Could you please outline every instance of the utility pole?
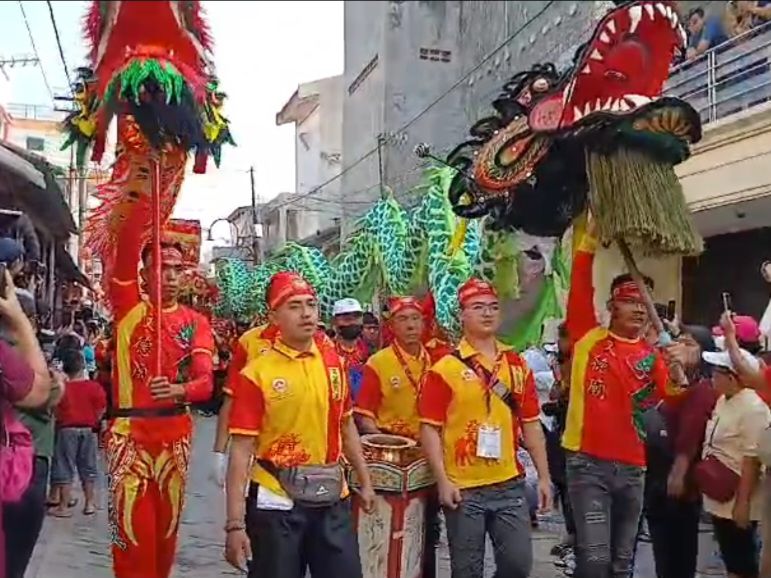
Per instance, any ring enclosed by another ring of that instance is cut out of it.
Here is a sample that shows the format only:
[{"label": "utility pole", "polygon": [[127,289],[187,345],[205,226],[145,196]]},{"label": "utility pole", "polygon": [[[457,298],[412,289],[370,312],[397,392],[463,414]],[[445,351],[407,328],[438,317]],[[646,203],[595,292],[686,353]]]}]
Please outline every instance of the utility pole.
[{"label": "utility pole", "polygon": [[19,56],[15,57],[7,57],[9,58],[0,57],[0,71],[7,80],[10,80],[5,67],[11,68],[18,66],[26,66],[30,65],[35,66],[39,65],[39,61],[36,57],[26,56]]},{"label": "utility pole", "polygon": [[382,148],[385,141],[385,136],[382,132],[377,135],[377,148],[378,160],[379,182],[380,194],[382,200],[386,197],[384,185],[384,169],[382,153]]},{"label": "utility pole", "polygon": [[258,208],[255,181],[255,170],[253,165],[250,168],[251,196],[252,216],[252,228],[251,232],[252,236],[252,243],[253,261],[254,265],[258,265],[261,261],[260,246],[260,240],[257,233],[257,228],[261,221]]},{"label": "utility pole", "polygon": [[85,241],[85,230],[87,203],[88,196],[87,185],[87,176],[86,167],[82,166],[78,168],[78,212],[78,261],[79,267],[83,268],[84,264],[84,260],[83,249]]}]

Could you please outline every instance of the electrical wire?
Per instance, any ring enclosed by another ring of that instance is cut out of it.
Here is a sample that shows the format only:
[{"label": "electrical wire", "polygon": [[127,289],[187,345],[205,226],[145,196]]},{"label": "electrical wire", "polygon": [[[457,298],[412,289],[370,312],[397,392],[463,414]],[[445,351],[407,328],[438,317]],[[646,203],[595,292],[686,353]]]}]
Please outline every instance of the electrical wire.
[{"label": "electrical wire", "polygon": [[[542,8],[519,27],[492,51],[485,56],[481,61],[465,73],[446,90],[408,122],[395,132],[399,133],[404,131],[416,122],[484,65],[543,14],[557,1],[549,0]],[[379,151],[377,145],[350,165],[344,168],[336,175],[306,193],[301,194],[273,208],[277,209],[314,195],[321,190]]]},{"label": "electrical wire", "polygon": [[41,59],[39,54],[29,22],[24,7],[22,0],[18,0],[18,4],[20,8],[28,34],[35,57],[37,58],[39,67],[48,93],[53,103],[54,100],[54,95],[50,85]]},{"label": "electrical wire", "polygon": [[64,69],[70,92],[72,89],[72,83],[71,78],[64,54],[59,32],[51,0],[47,0],[47,4],[51,21],[52,24],[59,53]]}]

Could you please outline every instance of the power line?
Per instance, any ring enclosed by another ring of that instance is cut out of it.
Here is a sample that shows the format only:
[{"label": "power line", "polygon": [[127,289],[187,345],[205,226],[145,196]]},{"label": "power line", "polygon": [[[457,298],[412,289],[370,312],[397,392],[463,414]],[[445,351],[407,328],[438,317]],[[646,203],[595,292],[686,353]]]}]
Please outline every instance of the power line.
[{"label": "power line", "polygon": [[[480,62],[465,73],[445,91],[414,117],[394,133],[403,132],[417,121],[478,70],[542,15],[554,4],[556,0],[550,0],[536,13],[520,26],[499,45],[484,57]],[[313,195],[339,178],[368,158],[378,152],[379,146],[376,146],[354,162],[343,169],[336,175],[308,192],[280,204],[274,208],[279,208]]]},{"label": "power line", "polygon": [[45,72],[44,67],[35,43],[34,38],[23,4],[22,0],[18,0],[19,5],[29,37],[33,51],[39,63],[40,68],[47,91],[52,101],[54,100],[54,95]]},{"label": "power line", "polygon": [[69,71],[64,54],[56,20],[51,0],[47,0],[47,4],[51,21],[54,31],[59,53],[64,69],[70,91],[72,90],[72,83]]}]

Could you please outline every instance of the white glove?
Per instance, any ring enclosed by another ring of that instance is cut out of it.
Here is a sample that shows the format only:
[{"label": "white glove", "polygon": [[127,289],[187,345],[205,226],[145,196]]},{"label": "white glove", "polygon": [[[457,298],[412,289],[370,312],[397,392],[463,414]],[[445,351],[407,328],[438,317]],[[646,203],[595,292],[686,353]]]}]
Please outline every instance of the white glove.
[{"label": "white glove", "polygon": [[211,460],[209,478],[214,484],[221,488],[225,486],[228,462],[226,453],[213,452]]}]

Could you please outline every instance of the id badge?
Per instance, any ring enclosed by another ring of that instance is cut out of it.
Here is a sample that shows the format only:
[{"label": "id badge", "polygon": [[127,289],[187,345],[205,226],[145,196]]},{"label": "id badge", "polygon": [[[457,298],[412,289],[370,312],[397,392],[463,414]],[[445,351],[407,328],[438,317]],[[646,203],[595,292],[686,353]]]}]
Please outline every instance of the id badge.
[{"label": "id badge", "polygon": [[488,425],[484,425],[479,427],[477,443],[477,457],[489,459],[500,459],[502,454],[501,448],[502,444],[500,427],[496,427]]}]

